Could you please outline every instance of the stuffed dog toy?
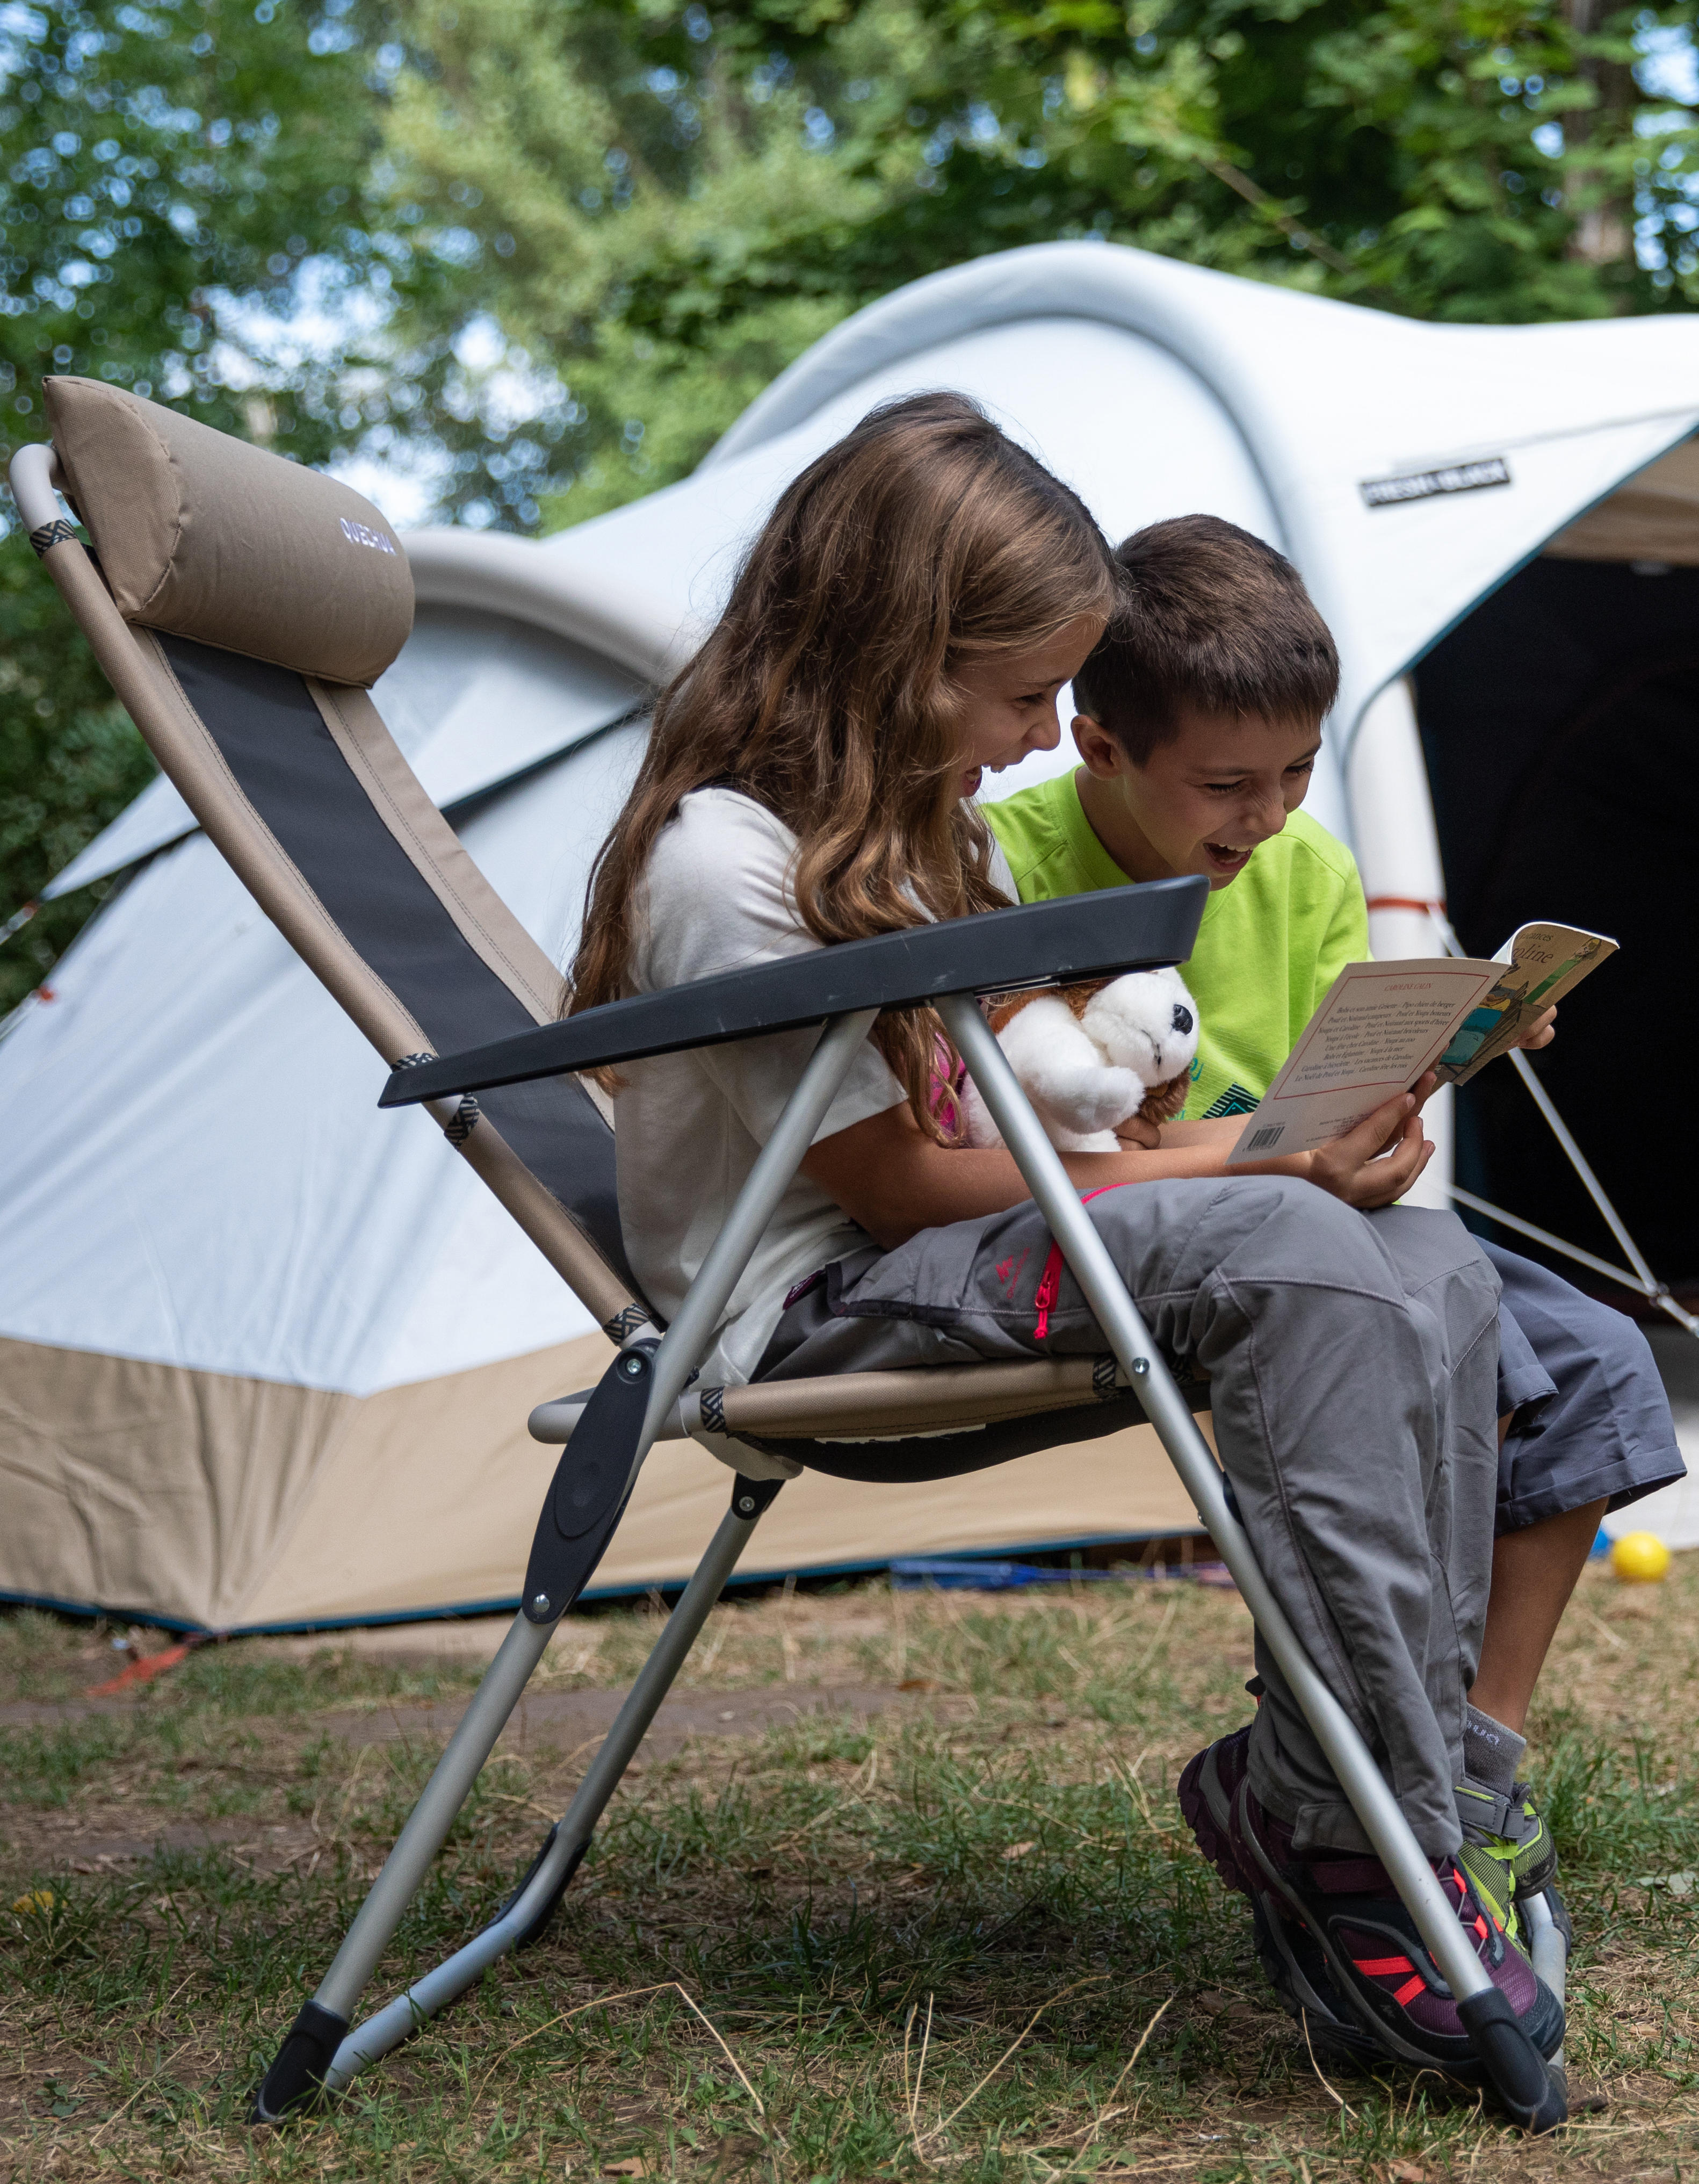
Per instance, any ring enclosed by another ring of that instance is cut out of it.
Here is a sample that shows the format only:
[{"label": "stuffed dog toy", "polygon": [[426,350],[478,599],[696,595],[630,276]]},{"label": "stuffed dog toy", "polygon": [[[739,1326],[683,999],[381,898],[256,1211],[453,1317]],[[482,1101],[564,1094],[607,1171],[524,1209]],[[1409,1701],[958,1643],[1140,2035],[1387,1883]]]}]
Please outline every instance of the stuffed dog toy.
[{"label": "stuffed dog toy", "polygon": [[[1063,1150],[1113,1151],[1120,1149],[1113,1126],[1139,1114],[1157,1123],[1171,1118],[1183,1108],[1198,1039],[1196,1007],[1176,970],[1120,975],[1113,980],[1016,995],[993,1005],[988,1019],[1053,1144]],[[971,1080],[965,1088],[965,1142],[973,1146],[996,1147],[1004,1142]]]}]

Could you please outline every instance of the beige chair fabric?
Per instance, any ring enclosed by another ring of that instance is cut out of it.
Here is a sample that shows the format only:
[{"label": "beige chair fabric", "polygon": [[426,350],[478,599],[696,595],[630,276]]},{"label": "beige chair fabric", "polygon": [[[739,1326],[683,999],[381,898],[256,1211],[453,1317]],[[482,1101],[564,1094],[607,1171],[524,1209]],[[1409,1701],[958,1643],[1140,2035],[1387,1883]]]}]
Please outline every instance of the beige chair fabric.
[{"label": "beige chair fabric", "polygon": [[47,414],[70,498],[89,532],[114,602],[125,620],[340,683],[369,686],[395,659],[412,627],[413,588],[407,558],[379,511],[346,485],[115,388],[87,379],[56,376],[43,382]]}]

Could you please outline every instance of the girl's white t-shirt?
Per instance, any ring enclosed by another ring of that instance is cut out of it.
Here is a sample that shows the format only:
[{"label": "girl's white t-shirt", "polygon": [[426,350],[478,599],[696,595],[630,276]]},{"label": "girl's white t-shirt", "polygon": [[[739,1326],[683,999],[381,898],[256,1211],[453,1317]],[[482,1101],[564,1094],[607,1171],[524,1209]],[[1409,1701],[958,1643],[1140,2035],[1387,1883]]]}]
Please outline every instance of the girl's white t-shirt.
[{"label": "girl's white t-shirt", "polygon": [[[819,1039],[818,1028],[811,1027],[621,1065],[624,1084],[614,1099],[619,1212],[627,1255],[644,1293],[669,1322],[675,1315]],[[629,983],[634,992],[650,992],[819,948],[800,921],[788,880],[797,838],[763,805],[733,790],[712,786],[690,793],[658,838],[638,895]],[[799,1173],[793,1179],[734,1292],[700,1373],[705,1384],[741,1384],[749,1379],[780,1318],[787,1293],[796,1283],[870,1240],[824,1190]],[[864,1043],[815,1136],[815,1143],[903,1102],[905,1092],[876,1047]],[[1014,895],[1000,855],[993,876]]]}]

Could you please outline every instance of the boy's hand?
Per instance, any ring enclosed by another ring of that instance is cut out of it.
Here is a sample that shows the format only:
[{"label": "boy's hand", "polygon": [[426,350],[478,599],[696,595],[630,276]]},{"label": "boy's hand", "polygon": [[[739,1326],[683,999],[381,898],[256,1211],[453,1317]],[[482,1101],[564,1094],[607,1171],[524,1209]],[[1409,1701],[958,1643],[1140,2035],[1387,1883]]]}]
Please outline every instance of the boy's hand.
[{"label": "boy's hand", "polygon": [[1123,1147],[1131,1150],[1159,1150],[1162,1143],[1161,1128],[1139,1114],[1130,1117],[1115,1125],[1115,1135]]},{"label": "boy's hand", "polygon": [[1533,1025],[1514,1045],[1525,1050],[1537,1050],[1550,1045],[1555,1038],[1555,1023],[1557,1010],[1555,1005],[1544,1011]]},{"label": "boy's hand", "polygon": [[1433,1155],[1434,1145],[1423,1138],[1417,1093],[1406,1093],[1382,1105],[1345,1135],[1306,1155],[1308,1178],[1361,1211],[1390,1205],[1412,1186]]}]

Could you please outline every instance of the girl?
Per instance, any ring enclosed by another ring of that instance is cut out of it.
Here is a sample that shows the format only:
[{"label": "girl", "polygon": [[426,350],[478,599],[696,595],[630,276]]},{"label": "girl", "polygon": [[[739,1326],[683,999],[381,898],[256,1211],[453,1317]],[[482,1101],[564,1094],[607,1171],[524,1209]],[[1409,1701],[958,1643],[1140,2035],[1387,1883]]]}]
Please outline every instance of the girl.
[{"label": "girl", "polygon": [[[1007,895],[972,798],[982,777],[1060,738],[1055,701],[1102,631],[1114,594],[1107,547],[1080,501],[962,397],[933,393],[877,410],[787,488],[749,554],[719,626],[663,698],[632,794],[598,859],[572,983],[575,1010],[850,939],[1000,906]],[[1207,1178],[1184,1150],[1067,1156],[1105,1240],[1163,1348],[1209,1373],[1217,1444],[1265,1572],[1316,1661],[1362,1728],[1488,1968],[1546,2053],[1562,2039],[1562,2008],[1488,1919],[1455,1864],[1463,1708],[1485,1616],[1496,1474],[1496,1280],[1454,1219],[1390,1207],[1429,1154],[1407,1095],[1321,1155]],[[952,1146],[937,1115],[938,1023],[926,1011],[886,1017],[852,1068],[732,1301],[702,1375],[711,1382],[1104,1350],[1106,1345],[1070,1276],[1039,1289],[1050,1239],[1008,1153]],[[1277,1669],[1258,1647],[1266,1696],[1251,1734],[1199,1756],[1189,1804],[1206,1850],[1262,1906],[1282,1996],[1341,2039],[1430,2066],[1466,2067],[1471,2053],[1460,2021]],[[621,1219],[632,1268],[660,1313],[674,1314],[802,1069],[816,1034],[803,1031],[629,1064],[614,1089]]]}]

